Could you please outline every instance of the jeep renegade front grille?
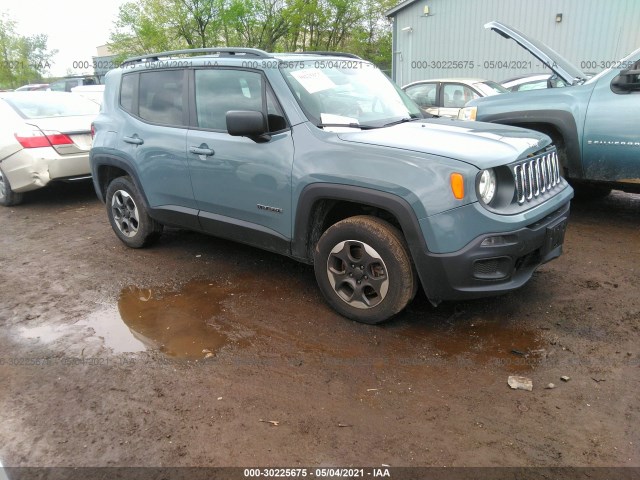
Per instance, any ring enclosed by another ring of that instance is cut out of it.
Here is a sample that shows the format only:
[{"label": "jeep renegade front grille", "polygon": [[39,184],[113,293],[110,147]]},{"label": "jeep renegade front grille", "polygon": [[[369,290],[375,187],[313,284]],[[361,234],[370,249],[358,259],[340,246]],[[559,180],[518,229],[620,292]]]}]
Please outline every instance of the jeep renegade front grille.
[{"label": "jeep renegade front grille", "polygon": [[560,171],[558,158],[555,150],[551,152],[543,154],[519,164],[514,167],[515,185],[518,204],[523,204],[536,198],[555,187],[560,181]]}]

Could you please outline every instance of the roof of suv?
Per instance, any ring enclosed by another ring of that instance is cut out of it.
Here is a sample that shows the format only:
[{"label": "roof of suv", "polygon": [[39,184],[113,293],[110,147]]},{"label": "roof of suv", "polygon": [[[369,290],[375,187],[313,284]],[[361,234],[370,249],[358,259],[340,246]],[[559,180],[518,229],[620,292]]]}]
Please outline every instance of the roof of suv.
[{"label": "roof of suv", "polygon": [[147,54],[129,58],[122,63],[122,66],[132,66],[144,62],[151,62],[179,58],[194,58],[195,55],[204,60],[213,58],[217,59],[270,59],[285,60],[289,61],[312,58],[327,58],[325,57],[340,59],[348,58],[356,60],[363,60],[354,54],[339,52],[314,51],[300,52],[270,53],[259,49],[249,48],[235,48],[221,47],[219,48],[203,48],[169,51]]}]

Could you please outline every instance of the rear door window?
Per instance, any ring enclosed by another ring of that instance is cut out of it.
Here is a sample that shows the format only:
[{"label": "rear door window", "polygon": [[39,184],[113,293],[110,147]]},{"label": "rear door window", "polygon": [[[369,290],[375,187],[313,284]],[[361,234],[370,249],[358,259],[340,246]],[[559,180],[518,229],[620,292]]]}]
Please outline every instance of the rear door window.
[{"label": "rear door window", "polygon": [[425,83],[406,87],[405,93],[416,103],[422,108],[437,107],[437,83]]},{"label": "rear door window", "polygon": [[139,117],[151,123],[175,126],[182,126],[188,123],[185,119],[185,91],[184,70],[167,70],[140,73],[138,96],[138,113]]},{"label": "rear door window", "polygon": [[443,107],[448,108],[462,108],[468,101],[481,97],[478,93],[466,86],[461,84],[445,84],[443,91]]}]

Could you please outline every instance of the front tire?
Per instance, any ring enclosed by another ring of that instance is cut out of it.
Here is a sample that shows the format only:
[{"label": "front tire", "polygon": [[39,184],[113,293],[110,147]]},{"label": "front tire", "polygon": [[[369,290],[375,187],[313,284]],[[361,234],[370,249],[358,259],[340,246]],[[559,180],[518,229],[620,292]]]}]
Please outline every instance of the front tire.
[{"label": "front tire", "polygon": [[129,177],[118,177],[109,184],[106,196],[106,203],[108,218],[115,233],[122,242],[132,248],[141,248],[150,245],[159,238],[163,230],[163,225],[159,223],[150,217],[140,194]]},{"label": "front tire", "polygon": [[603,199],[611,193],[612,189],[606,185],[602,185],[585,183],[577,183],[572,185],[575,191],[575,196],[577,200],[596,200]]},{"label": "front tire", "polygon": [[14,192],[11,188],[9,181],[1,169],[0,170],[0,205],[7,206],[11,206],[20,204],[23,200],[23,194]]},{"label": "front tire", "polygon": [[323,295],[332,308],[345,317],[367,324],[376,324],[386,321],[404,309],[416,292],[417,280],[404,238],[399,230],[387,222],[378,218],[369,216],[355,216],[338,222],[326,230],[319,240],[314,251],[314,265],[316,280]]}]

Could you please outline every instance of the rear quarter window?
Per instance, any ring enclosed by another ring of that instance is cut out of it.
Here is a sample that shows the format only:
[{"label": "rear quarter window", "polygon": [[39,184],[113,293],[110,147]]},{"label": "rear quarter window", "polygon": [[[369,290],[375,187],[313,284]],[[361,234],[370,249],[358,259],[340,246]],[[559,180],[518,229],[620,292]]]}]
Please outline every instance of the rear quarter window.
[{"label": "rear quarter window", "polygon": [[120,93],[120,104],[123,109],[128,112],[136,115],[138,114],[137,105],[135,102],[136,92],[138,85],[139,74],[130,74],[122,77]]}]

